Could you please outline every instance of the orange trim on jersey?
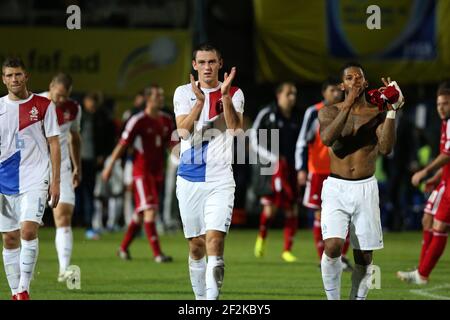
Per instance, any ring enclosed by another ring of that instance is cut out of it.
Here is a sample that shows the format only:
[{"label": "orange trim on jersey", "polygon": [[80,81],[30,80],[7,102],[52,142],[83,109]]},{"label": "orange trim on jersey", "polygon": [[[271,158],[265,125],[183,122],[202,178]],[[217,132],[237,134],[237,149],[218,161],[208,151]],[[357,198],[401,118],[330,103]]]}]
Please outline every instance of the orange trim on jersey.
[{"label": "orange trim on jersey", "polygon": [[[330,157],[328,151],[328,147],[323,144],[320,135],[320,129],[318,125],[314,140],[308,144],[308,172],[313,173],[320,174],[324,174],[328,175],[330,172]],[[325,104],[322,102],[315,104],[315,106],[318,112]]]}]

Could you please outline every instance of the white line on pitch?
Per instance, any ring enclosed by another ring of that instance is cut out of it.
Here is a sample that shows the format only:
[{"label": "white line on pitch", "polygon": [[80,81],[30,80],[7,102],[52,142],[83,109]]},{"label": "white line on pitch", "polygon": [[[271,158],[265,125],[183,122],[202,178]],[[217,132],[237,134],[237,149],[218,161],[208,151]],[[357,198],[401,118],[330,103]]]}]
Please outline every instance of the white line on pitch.
[{"label": "white line on pitch", "polygon": [[427,297],[434,299],[445,300],[450,300],[450,297],[448,296],[433,294],[429,292],[441,289],[445,289],[450,288],[450,284],[445,284],[438,286],[429,288],[419,289],[414,289],[410,290],[411,293]]}]

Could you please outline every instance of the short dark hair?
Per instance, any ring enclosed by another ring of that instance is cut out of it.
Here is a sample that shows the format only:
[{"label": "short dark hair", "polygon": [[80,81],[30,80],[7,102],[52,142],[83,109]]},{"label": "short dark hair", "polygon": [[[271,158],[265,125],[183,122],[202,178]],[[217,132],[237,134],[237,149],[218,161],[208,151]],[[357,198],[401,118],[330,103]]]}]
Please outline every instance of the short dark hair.
[{"label": "short dark hair", "polygon": [[439,93],[441,90],[450,89],[450,80],[446,80],[442,82],[441,82],[438,88],[437,92]]},{"label": "short dark hair", "polygon": [[68,90],[72,87],[73,83],[72,77],[68,74],[66,73],[60,72],[53,77],[51,83],[63,84],[62,85],[66,88],[64,89]]},{"label": "short dark hair", "polygon": [[210,43],[203,43],[199,45],[193,50],[192,60],[195,60],[198,51],[215,51],[219,59],[219,61],[222,57],[222,55],[220,51],[217,47]]},{"label": "short dark hair", "polygon": [[364,69],[361,64],[357,62],[352,61],[347,63],[340,69],[339,75],[340,73],[340,78],[342,79],[344,75],[345,70],[352,67],[360,68],[363,72],[364,76],[366,76],[365,70]]},{"label": "short dark hair", "polygon": [[151,96],[154,89],[158,89],[162,87],[161,86],[155,83],[154,83],[149,86],[144,88],[143,91],[143,95],[146,100],[149,96]]},{"label": "short dark hair", "polygon": [[328,77],[322,84],[321,90],[322,94],[329,86],[336,86],[340,84],[341,82],[340,80],[334,77]]},{"label": "short dark hair", "polygon": [[293,82],[289,81],[285,81],[280,83],[276,86],[275,90],[275,94],[277,95],[282,92],[284,87],[288,85],[291,86],[296,87],[296,86]]},{"label": "short dark hair", "polygon": [[446,96],[450,96],[450,87],[444,86],[440,86],[437,92],[437,96],[442,96],[440,95]]},{"label": "short dark hair", "polygon": [[22,59],[18,57],[7,57],[4,61],[2,65],[2,72],[3,74],[3,69],[8,67],[13,68],[22,68],[25,72],[26,70],[25,65]]},{"label": "short dark hair", "polygon": [[84,97],[84,99],[90,99],[94,101],[97,106],[101,106],[103,104],[104,100],[103,93],[100,91],[90,91],[92,92],[88,92]]}]

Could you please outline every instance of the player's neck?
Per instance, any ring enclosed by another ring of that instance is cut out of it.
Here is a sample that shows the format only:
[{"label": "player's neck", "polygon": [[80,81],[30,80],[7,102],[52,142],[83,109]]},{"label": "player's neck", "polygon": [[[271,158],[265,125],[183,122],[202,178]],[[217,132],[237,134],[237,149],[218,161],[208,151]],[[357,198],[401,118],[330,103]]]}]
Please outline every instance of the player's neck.
[{"label": "player's neck", "polygon": [[292,111],[290,108],[283,108],[279,106],[280,111],[281,113],[284,117],[289,119],[291,117]]},{"label": "player's neck", "polygon": [[11,92],[8,93],[8,98],[13,101],[25,100],[26,99],[30,96],[30,94],[27,89],[24,89],[24,90],[20,92],[17,94],[15,94]]},{"label": "player's neck", "polygon": [[354,101],[353,108],[355,110],[359,110],[366,107],[367,106],[367,102],[365,96],[365,94],[363,93]]},{"label": "player's neck", "polygon": [[217,80],[215,80],[209,83],[205,82],[206,81],[199,80],[201,88],[208,89],[212,89],[216,88],[219,84],[218,78]]},{"label": "player's neck", "polygon": [[156,117],[157,116],[159,111],[158,108],[147,107],[145,110],[145,112],[148,116],[152,117]]}]

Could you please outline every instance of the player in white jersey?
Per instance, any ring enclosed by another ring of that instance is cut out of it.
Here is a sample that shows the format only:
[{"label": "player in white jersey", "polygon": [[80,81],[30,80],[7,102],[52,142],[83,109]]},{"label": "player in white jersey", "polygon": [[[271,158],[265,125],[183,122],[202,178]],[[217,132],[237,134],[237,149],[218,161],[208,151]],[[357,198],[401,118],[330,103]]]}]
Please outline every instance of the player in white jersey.
[{"label": "player in white jersey", "polygon": [[[196,299],[218,299],[224,275],[224,240],[230,226],[234,201],[235,184],[231,165],[233,136],[232,131],[242,129],[244,105],[244,94],[239,88],[230,86],[236,74],[236,68],[233,67],[229,75],[225,73],[223,83],[218,80],[218,75],[223,63],[220,52],[211,45],[205,44],[194,50],[192,63],[194,70],[198,71],[198,82],[191,74],[191,83],[177,87],[174,96],[174,105],[178,134],[182,138],[176,190],[184,232],[189,244],[189,269],[191,283]],[[207,263],[205,254],[209,257]],[[208,138],[208,133],[213,135]]]},{"label": "player in white jersey", "polygon": [[[60,145],[58,137],[60,133],[54,103],[43,97],[35,95],[27,90],[28,77],[23,62],[17,58],[7,58],[2,65],[2,79],[8,90],[8,94],[0,99],[0,230],[3,240],[3,259],[6,276],[15,300],[29,300],[30,285],[38,255],[38,229],[42,221],[46,203],[49,198],[52,209],[57,206],[60,194]],[[50,164],[52,174],[50,179]]]},{"label": "player in white jersey", "polygon": [[81,177],[81,160],[80,156],[81,144],[80,131],[81,109],[80,105],[75,101],[69,98],[72,90],[72,79],[69,74],[61,73],[57,73],[53,78],[49,86],[49,91],[39,94],[49,99],[56,105],[57,118],[61,133],[59,137],[61,149],[61,169],[60,200],[53,212],[56,229],[55,243],[59,264],[59,273],[57,278],[59,282],[64,282],[71,276],[73,271],[69,269],[73,245],[73,239],[71,223],[75,202],[75,193],[74,189],[79,185]]}]

